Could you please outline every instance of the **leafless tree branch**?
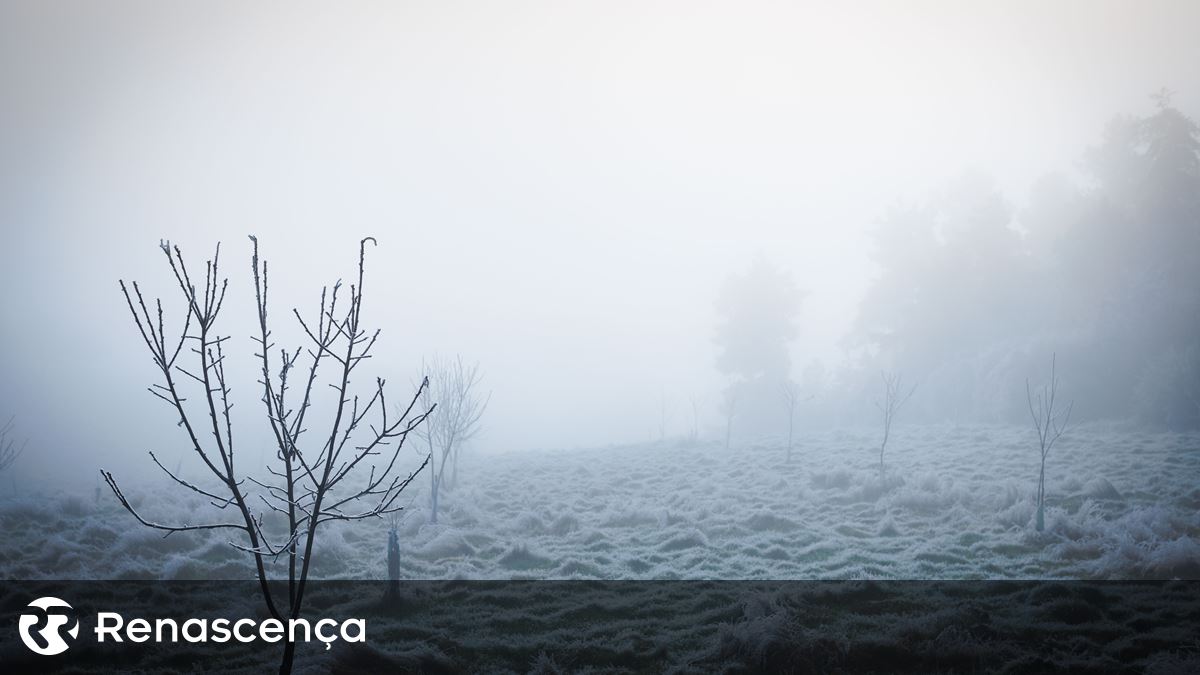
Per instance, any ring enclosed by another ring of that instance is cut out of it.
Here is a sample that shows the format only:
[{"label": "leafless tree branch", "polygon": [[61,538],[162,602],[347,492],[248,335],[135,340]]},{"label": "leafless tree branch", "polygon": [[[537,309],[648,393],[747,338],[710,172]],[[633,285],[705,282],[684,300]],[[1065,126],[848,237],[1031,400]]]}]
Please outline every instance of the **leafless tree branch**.
[{"label": "leafless tree branch", "polygon": [[882,400],[876,399],[875,406],[882,412],[884,432],[880,450],[880,472],[884,472],[884,453],[891,434],[891,429],[897,413],[909,400],[916,390],[916,383],[906,390],[903,385],[902,376],[898,373],[882,371],[881,376],[884,386],[884,396]]},{"label": "leafless tree branch", "polygon": [[1052,354],[1050,380],[1035,393],[1027,378],[1026,383],[1027,401],[1033,425],[1038,439],[1040,458],[1040,466],[1037,493],[1037,515],[1036,530],[1044,531],[1045,475],[1045,464],[1051,449],[1067,429],[1073,408],[1073,401],[1068,403],[1065,409],[1058,406],[1057,398],[1059,385],[1056,367],[1056,354]]},{"label": "leafless tree branch", "polygon": [[21,456],[27,444],[27,439],[22,441],[18,444],[13,436],[15,417],[10,417],[10,419],[2,425],[0,425],[0,471],[6,470]]},{"label": "leafless tree branch", "polygon": [[479,422],[490,400],[490,393],[481,397],[478,392],[482,379],[478,363],[467,365],[459,355],[452,359],[435,357],[423,364],[425,375],[421,386],[423,406],[431,410],[437,405],[437,409],[417,433],[425,443],[432,458],[430,462],[430,479],[431,521],[436,523],[440,492],[446,481],[447,466],[454,473],[462,445],[476,436],[480,429]]},{"label": "leafless tree branch", "polygon": [[[238,472],[232,377],[227,370],[226,335],[218,335],[216,326],[229,284],[220,271],[220,246],[204,266],[203,285],[197,285],[180,249],[162,241],[160,245],[184,303],[182,326],[178,339],[170,338],[161,299],[148,304],[138,284],[119,283],[128,308],[161,379],[148,390],[171,407],[192,449],[217,487],[208,487],[167,469],[153,452],[150,459],[180,488],[206,498],[218,511],[233,507],[237,514],[233,522],[165,525],[144,517],[129,501],[111,473],[102,469],[101,474],[123,508],[144,526],[166,532],[230,529],[242,532],[229,545],[252,556],[267,609],[274,619],[296,618],[300,615],[318,528],[325,523],[381,517],[399,511],[398,496],[432,460],[431,454],[408,476],[397,474],[398,458],[408,435],[423,426],[435,407],[422,405],[430,383],[423,381],[397,415],[389,412],[385,380],[376,377],[373,387],[361,397],[353,391],[352,372],[369,358],[381,332],[362,327],[366,247],[376,241],[369,236],[360,242],[357,275],[345,298],[341,281],[323,289],[314,319],[305,320],[297,308],[291,311],[310,346],[291,349],[277,348],[270,325],[268,263],[260,257],[257,238],[250,236],[257,317],[255,348],[258,393],[274,443],[274,460],[260,479]],[[328,382],[336,399],[318,440],[304,437],[314,410],[314,394],[326,371],[325,363],[333,363]],[[287,557],[288,594],[284,604],[272,594],[266,561]],[[251,500],[285,519],[286,531],[281,534],[249,509]],[[288,643],[279,672],[290,672],[295,645]],[[190,404],[181,383],[200,390],[195,404]],[[188,355],[189,364],[181,364],[181,355]]]}]

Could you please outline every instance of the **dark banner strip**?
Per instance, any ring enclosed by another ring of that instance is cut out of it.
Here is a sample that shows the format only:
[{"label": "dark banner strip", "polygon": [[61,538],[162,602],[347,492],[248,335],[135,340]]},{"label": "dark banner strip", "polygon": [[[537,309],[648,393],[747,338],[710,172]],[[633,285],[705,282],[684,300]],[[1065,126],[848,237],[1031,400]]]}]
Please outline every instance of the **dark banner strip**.
[{"label": "dark banner strip", "polygon": [[[243,582],[0,582],[0,672],[275,672],[289,636],[297,642],[294,672],[369,673],[738,672],[1200,672],[1200,582],[957,581],[953,582],[766,581],[559,581],[371,582],[313,582],[308,588],[300,621],[275,620],[266,612],[257,583]],[[287,587],[278,587],[277,597],[287,598]]]}]

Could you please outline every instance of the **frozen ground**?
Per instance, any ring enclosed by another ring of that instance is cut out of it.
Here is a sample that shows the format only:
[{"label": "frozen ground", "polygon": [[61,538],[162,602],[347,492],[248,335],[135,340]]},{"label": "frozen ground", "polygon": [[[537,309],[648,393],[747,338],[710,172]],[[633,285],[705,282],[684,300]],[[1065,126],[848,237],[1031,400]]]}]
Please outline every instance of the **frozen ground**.
[{"label": "frozen ground", "polygon": [[[1037,458],[1030,429],[1015,427],[902,427],[888,449],[886,477],[880,478],[875,433],[842,431],[800,437],[790,465],[779,442],[741,443],[730,452],[715,444],[668,443],[578,451],[533,452],[471,457],[464,466],[459,485],[445,493],[440,523],[429,525],[421,480],[400,523],[403,575],[411,579],[604,578],[798,579],[853,578],[1200,578],[1200,435],[1149,434],[1106,425],[1077,427],[1061,440],[1048,462],[1046,532],[1037,534],[1032,527]],[[119,508],[110,494],[19,496],[0,502],[0,576],[7,578],[245,578],[251,574],[245,559],[219,536],[180,534],[165,538],[141,527]],[[385,575],[386,523],[362,523],[328,530],[319,542],[313,573],[322,578],[370,579]],[[126,487],[156,521],[197,521],[198,500],[171,502],[174,493],[160,482]]]}]

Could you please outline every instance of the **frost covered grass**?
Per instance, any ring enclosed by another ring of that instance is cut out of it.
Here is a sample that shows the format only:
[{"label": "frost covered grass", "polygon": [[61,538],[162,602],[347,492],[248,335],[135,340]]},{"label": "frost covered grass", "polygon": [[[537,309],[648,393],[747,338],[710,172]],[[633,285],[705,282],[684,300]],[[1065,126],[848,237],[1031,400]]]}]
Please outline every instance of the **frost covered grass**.
[{"label": "frost covered grass", "polygon": [[[430,525],[421,480],[405,496],[410,503],[399,524],[402,577],[414,579],[625,578],[771,579],[1200,578],[1200,434],[1154,434],[1098,425],[1077,428],[1063,438],[1048,461],[1046,530],[1038,534],[1033,527],[1038,457],[1031,430],[1017,427],[900,426],[889,444],[888,472],[881,475],[873,432],[838,431],[798,437],[790,465],[783,442],[765,441],[734,445],[669,443],[575,451],[546,451],[469,457],[458,487],[444,488],[438,525]],[[141,528],[105,493],[98,504],[69,495],[25,496],[0,502],[0,524],[6,536],[0,552],[0,573],[6,578],[249,578],[253,573],[246,559],[217,536],[186,532],[168,537]],[[333,526],[318,541],[313,572],[317,578],[382,578],[385,573],[386,521]],[[135,489],[162,519],[194,520],[205,505],[197,500],[169,501],[177,496],[160,483]]]}]

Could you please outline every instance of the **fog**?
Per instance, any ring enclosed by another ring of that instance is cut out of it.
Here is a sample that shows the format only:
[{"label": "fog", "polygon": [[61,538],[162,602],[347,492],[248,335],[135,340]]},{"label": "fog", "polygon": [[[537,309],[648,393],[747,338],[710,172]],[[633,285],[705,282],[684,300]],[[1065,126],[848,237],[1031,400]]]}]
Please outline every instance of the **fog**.
[{"label": "fog", "polygon": [[[126,3],[6,3],[0,10],[0,293],[0,413],[14,415],[30,445],[17,470],[24,480],[90,484],[99,465],[145,469],[144,452],[180,447],[174,418],[144,389],[156,376],[117,287],[117,279],[140,280],[177,320],[183,311],[157,244],[170,239],[198,266],[218,242],[231,289],[220,331],[229,334],[238,410],[247,438],[265,437],[258,420],[249,234],[257,235],[272,269],[274,331],[289,348],[303,343],[288,309],[314,307],[322,285],[353,276],[361,237],[379,240],[367,253],[366,322],[384,330],[367,378],[385,375],[401,396],[427,356],[460,354],[479,363],[492,399],[475,450],[502,452],[643,442],[688,432],[696,400],[702,436],[720,437],[730,373],[719,368],[720,297],[727,281],[763,263],[792,281],[799,300],[786,361],[795,380],[818,363],[840,386],[817,397],[803,417],[812,429],[870,421],[878,366],[901,369],[922,385],[913,420],[1012,422],[1011,400],[1024,403],[1023,378],[1040,378],[1056,350],[1065,372],[1129,366],[1148,352],[1082,347],[1056,337],[1024,350],[1020,365],[1004,372],[1010,391],[956,409],[942,403],[959,397],[943,371],[961,349],[938,324],[962,315],[900,313],[920,325],[907,333],[915,348],[883,349],[862,339],[878,325],[906,283],[969,295],[964,304],[992,317],[964,327],[988,335],[1012,327],[992,290],[1013,269],[989,257],[997,249],[973,230],[965,236],[986,264],[960,259],[966,277],[902,254],[928,228],[896,214],[934,212],[941,242],[959,204],[994,200],[994,228],[1035,254],[1076,198],[1099,180],[1084,162],[1118,114],[1149,118],[1159,110],[1151,94],[1168,87],[1172,109],[1197,117],[1200,7],[1193,2],[919,3],[361,3],[340,6]],[[1068,265],[1050,286],[1081,285],[1076,300],[1100,293]],[[1124,417],[1120,402],[1098,403],[1082,419]],[[1076,335],[1085,326],[1055,312],[1051,335]],[[1164,282],[1193,296],[1194,272]]]}]

